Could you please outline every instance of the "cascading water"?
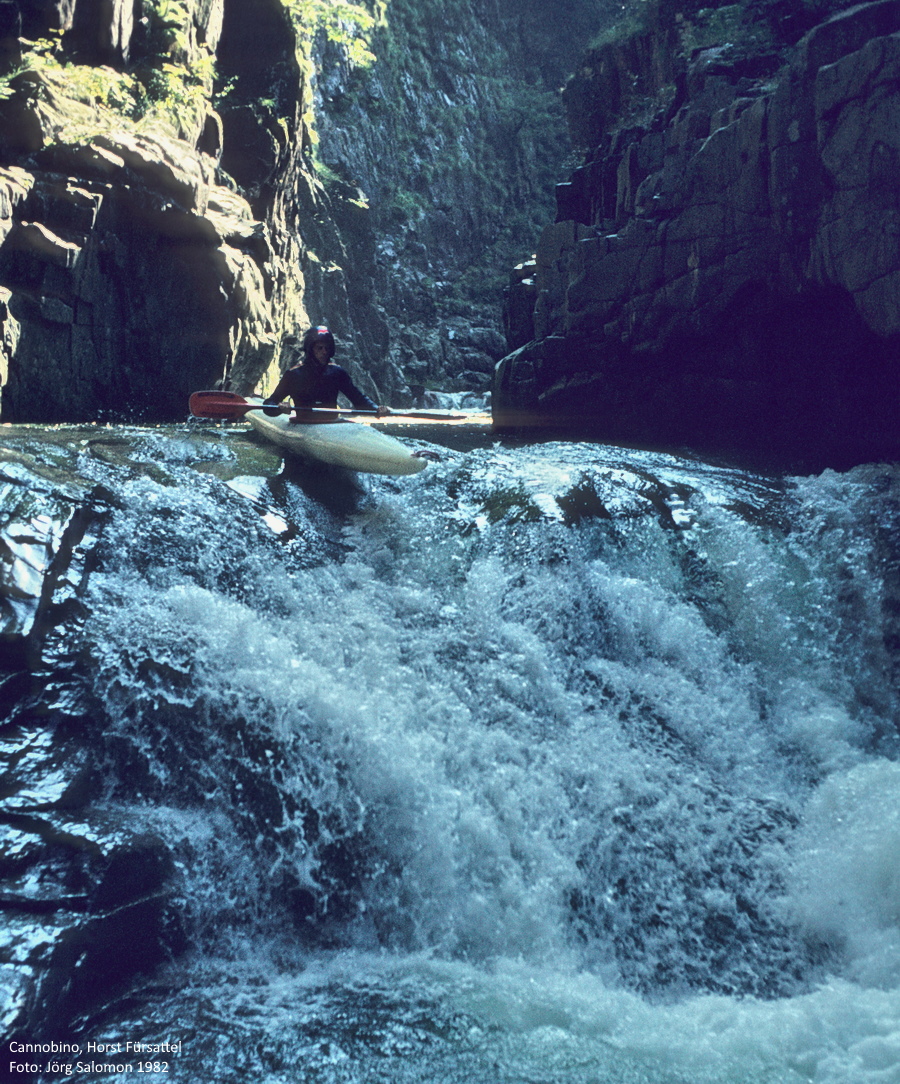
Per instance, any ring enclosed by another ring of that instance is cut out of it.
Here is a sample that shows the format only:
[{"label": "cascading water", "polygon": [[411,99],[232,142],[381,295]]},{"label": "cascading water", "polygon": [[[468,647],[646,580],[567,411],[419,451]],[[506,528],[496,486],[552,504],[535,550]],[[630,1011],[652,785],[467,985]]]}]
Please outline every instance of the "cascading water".
[{"label": "cascading water", "polygon": [[[232,456],[226,438],[193,441],[145,437],[130,452],[132,463],[155,461],[159,475],[82,455],[81,474],[112,495],[76,636],[58,649],[68,691],[91,720],[93,811],[159,838],[170,863],[169,962],[79,1025],[80,1042],[181,1042],[162,1079],[202,1082],[539,1082],[543,1084],[801,1084],[870,1084],[900,1080],[900,787],[896,666],[900,615],[900,480],[894,467],[779,481],[656,454],[568,444],[452,452],[411,480],[333,480],[317,494],[287,477],[200,475],[191,462]],[[129,1073],[94,1070],[78,1079],[130,1079]]]}]

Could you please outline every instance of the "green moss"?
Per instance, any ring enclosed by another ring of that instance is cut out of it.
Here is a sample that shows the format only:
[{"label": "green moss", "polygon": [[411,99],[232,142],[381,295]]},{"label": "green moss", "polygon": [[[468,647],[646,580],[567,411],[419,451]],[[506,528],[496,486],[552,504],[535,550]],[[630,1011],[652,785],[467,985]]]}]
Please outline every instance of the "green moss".
[{"label": "green moss", "polygon": [[338,173],[326,164],[316,155],[314,157],[314,166],[317,176],[327,188],[344,183]]},{"label": "green moss", "polygon": [[414,221],[421,217],[426,207],[425,202],[419,194],[402,189],[397,191],[387,207],[387,215],[400,223]]},{"label": "green moss", "polygon": [[[207,49],[200,49],[189,61],[188,54],[189,11],[183,0],[156,0],[146,6],[148,40],[152,53],[136,72],[120,71],[111,67],[77,64],[67,55],[62,32],[51,32],[46,38],[24,43],[19,69],[0,80],[0,97],[7,97],[13,92],[9,82],[23,71],[38,71],[60,96],[94,108],[93,130],[100,131],[126,123],[141,126],[160,125],[179,136],[190,137],[196,125],[205,112],[211,95],[215,71],[214,57]],[[60,140],[91,136],[83,115],[60,132]]]},{"label": "green moss", "polygon": [[623,15],[600,32],[591,42],[590,49],[621,45],[631,39],[654,33],[675,32],[678,52],[687,57],[693,50],[727,45],[744,54],[781,48],[795,41],[810,28],[839,10],[851,6],[852,0],[745,0],[741,3],[711,4],[702,0],[639,0],[625,9]]},{"label": "green moss", "polygon": [[369,36],[374,28],[384,19],[387,8],[386,0],[373,4],[373,11],[369,11],[364,5],[344,0],[280,0],[289,14],[299,38],[309,52],[316,33],[322,30],[330,41],[343,47],[351,64],[359,66],[368,66],[376,59],[369,47]]}]

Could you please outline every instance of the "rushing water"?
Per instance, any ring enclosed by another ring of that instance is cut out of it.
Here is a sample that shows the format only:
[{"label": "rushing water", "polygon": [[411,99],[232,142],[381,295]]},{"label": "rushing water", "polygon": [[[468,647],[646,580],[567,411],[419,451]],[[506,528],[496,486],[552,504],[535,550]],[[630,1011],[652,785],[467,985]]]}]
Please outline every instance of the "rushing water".
[{"label": "rushing water", "polygon": [[[770,479],[659,454],[564,444],[449,451],[413,479],[308,478],[229,471],[238,435],[130,436],[130,465],[81,454],[80,474],[113,495],[87,588],[84,623],[57,648],[71,695],[90,706],[95,773],[92,810],[163,840],[173,862],[173,959],[80,1025],[80,1042],[182,1043],[166,1072],[137,1079],[256,1084],[444,1084],[882,1084],[900,1081],[900,784],[897,663],[900,640],[900,473],[877,465],[807,478]],[[95,1070],[78,1080],[133,1080],[132,1074]]]}]

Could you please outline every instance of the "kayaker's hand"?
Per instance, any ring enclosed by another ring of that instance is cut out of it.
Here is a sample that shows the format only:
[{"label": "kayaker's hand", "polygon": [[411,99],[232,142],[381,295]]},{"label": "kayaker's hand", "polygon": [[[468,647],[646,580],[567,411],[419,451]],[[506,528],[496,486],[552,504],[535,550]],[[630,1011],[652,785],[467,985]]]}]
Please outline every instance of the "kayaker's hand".
[{"label": "kayaker's hand", "polygon": [[379,405],[376,411],[376,417],[383,417],[391,414],[392,412],[390,408],[382,405]]}]

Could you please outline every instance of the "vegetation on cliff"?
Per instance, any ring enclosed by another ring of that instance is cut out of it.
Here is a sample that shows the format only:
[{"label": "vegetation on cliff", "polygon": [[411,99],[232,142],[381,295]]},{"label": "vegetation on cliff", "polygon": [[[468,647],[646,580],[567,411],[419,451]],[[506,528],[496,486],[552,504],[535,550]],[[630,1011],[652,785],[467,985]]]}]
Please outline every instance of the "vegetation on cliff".
[{"label": "vegetation on cliff", "polygon": [[192,141],[206,111],[213,85],[215,61],[212,49],[189,40],[190,16],[186,6],[173,0],[157,0],[145,4],[141,47],[134,62],[127,64],[99,64],[82,56],[77,42],[61,29],[49,27],[45,36],[33,40],[21,39],[16,66],[0,78],[0,97],[9,98],[24,81],[47,88],[45,92],[92,107],[95,114],[89,126],[76,110],[77,120],[60,127],[57,137],[61,142],[90,137],[94,132],[130,122],[136,128],[161,127],[177,137]]},{"label": "vegetation on cliff", "polygon": [[678,92],[692,58],[702,50],[715,49],[719,63],[742,64],[747,75],[771,74],[788,59],[789,51],[807,31],[838,11],[851,5],[852,0],[747,0],[719,3],[702,0],[644,0],[620,7],[591,42],[565,89],[566,110],[573,140],[580,149],[591,149],[605,133],[628,125],[648,123],[658,111],[668,112],[681,99]]},{"label": "vegetation on cliff", "polygon": [[[115,63],[97,64],[97,57],[85,57],[83,46],[74,28],[48,27],[46,35],[32,40],[20,38],[8,71],[0,71],[0,99],[14,95],[15,81],[23,72],[40,72],[59,93],[114,114],[106,119],[112,124],[128,120],[147,125],[162,125],[175,135],[191,141],[211,104],[221,105],[235,92],[238,77],[221,78],[214,45],[198,36],[192,5],[186,0],[142,0],[139,19],[127,52]],[[373,13],[364,6],[344,0],[274,0],[286,11],[295,35],[294,44],[301,67],[307,77],[314,75],[313,48],[318,33],[341,49],[350,65],[366,66],[376,59],[368,47],[368,35],[384,17],[387,0],[376,0]],[[275,110],[276,100],[259,95],[259,106]],[[71,133],[63,131],[60,138],[67,138]]]},{"label": "vegetation on cliff", "polygon": [[546,4],[501,2],[489,7],[466,0],[450,7],[435,0],[391,0],[383,23],[373,29],[370,45],[376,61],[363,70],[346,64],[336,49],[322,41],[318,54],[315,90],[320,137],[317,156],[335,189],[365,194],[375,259],[373,286],[393,328],[390,356],[411,381],[463,387],[486,387],[501,350],[499,307],[508,267],[523,249],[533,246],[553,205],[553,186],[565,176],[571,151],[559,91],[581,51],[580,43],[597,31],[609,6],[601,0],[565,0],[548,21]]},{"label": "vegetation on cliff", "polygon": [[[228,378],[246,391],[277,363],[281,337],[307,320],[306,296],[322,292],[341,247],[326,195],[309,161],[316,137],[312,112],[313,46],[320,39],[334,44],[349,65],[370,62],[365,38],[378,16],[361,5],[327,0],[253,0],[215,5],[197,0],[142,0],[138,3],[44,5],[18,0],[0,6],[0,157],[9,170],[0,170],[0,369],[5,417],[51,420],[88,417],[124,406],[144,417],[169,417],[181,406],[185,389]],[[91,374],[74,395],[62,392],[74,372]],[[335,310],[341,306],[341,286],[333,292]]]}]

